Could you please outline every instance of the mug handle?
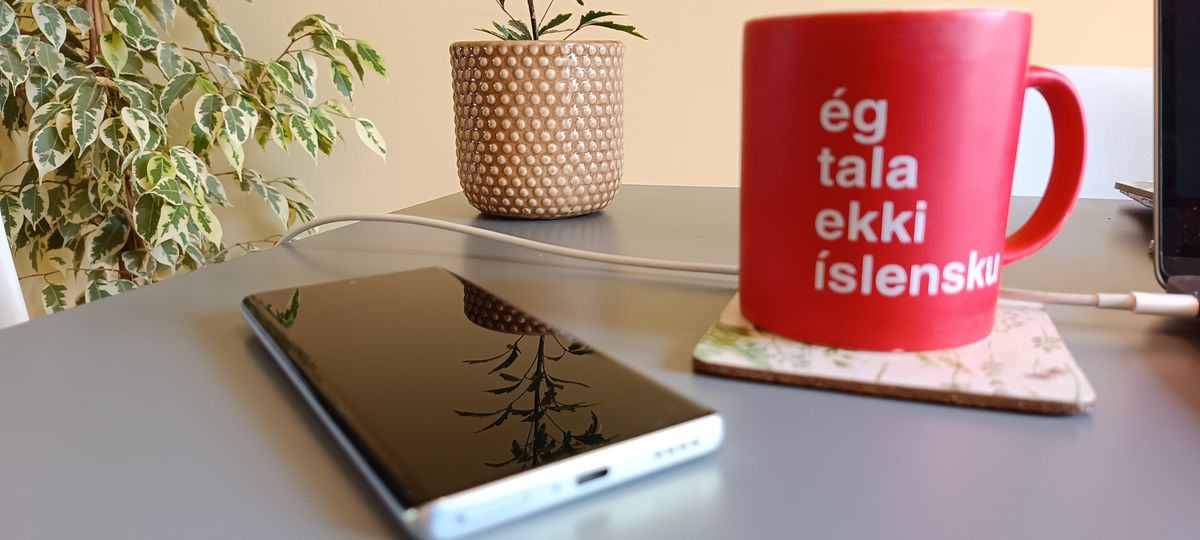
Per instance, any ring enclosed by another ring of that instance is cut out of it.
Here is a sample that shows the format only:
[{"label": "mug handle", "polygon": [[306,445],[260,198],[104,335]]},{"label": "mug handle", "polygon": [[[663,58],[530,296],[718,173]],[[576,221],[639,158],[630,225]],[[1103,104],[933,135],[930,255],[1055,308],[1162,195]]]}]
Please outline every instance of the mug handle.
[{"label": "mug handle", "polygon": [[1007,265],[1029,256],[1048,243],[1064,225],[1073,208],[1082,184],[1086,150],[1086,128],[1081,101],[1074,87],[1067,77],[1056,71],[1034,66],[1029,68],[1025,82],[1026,87],[1036,89],[1048,103],[1053,125],[1055,147],[1050,178],[1044,195],[1031,217],[1017,231],[1007,238],[1003,255],[1003,264]]}]

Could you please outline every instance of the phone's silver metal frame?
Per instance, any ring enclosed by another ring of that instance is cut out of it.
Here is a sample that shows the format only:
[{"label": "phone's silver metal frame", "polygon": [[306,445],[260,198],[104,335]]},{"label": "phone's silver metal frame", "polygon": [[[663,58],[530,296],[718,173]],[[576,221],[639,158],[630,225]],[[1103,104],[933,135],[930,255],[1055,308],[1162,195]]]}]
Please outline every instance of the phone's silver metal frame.
[{"label": "phone's silver metal frame", "polygon": [[[720,446],[724,432],[723,419],[716,413],[577,455],[548,465],[525,471],[414,507],[404,507],[320,402],[306,380],[257,320],[249,308],[243,305],[242,310],[244,317],[277,364],[394,516],[411,532],[423,539],[437,540],[457,538],[555,506],[713,452]],[[580,481],[594,475],[601,475],[592,480]]]},{"label": "phone's silver metal frame", "polygon": [[1155,0],[1154,19],[1154,65],[1153,70],[1154,90],[1154,117],[1153,121],[1154,129],[1153,139],[1154,151],[1154,167],[1153,178],[1155,189],[1155,194],[1153,206],[1153,261],[1155,276],[1162,287],[1167,288],[1167,277],[1163,272],[1164,262],[1160,235],[1162,214],[1161,207],[1163,198],[1162,179],[1163,168],[1162,164],[1161,131],[1161,104],[1160,100],[1162,71],[1161,66],[1162,45],[1161,34],[1161,0]]}]

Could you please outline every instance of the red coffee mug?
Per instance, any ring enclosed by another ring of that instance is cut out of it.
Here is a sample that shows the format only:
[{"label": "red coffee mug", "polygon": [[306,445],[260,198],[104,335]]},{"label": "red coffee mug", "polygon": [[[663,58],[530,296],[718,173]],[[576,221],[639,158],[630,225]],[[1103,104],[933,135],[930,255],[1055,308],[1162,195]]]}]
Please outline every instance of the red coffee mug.
[{"label": "red coffee mug", "polygon": [[[1029,13],[982,9],[828,14],[761,19],[746,25],[744,63],[741,228],[741,308],[748,321],[796,340],[837,347],[870,350],[929,350],[965,345],[985,338],[993,327],[1001,267],[1034,253],[1054,236],[1069,216],[1081,184],[1085,152],[1085,125],[1080,101],[1070,82],[1058,72],[1027,66],[1032,21]],[[1055,129],[1054,161],[1047,192],[1029,221],[1009,238],[1005,234],[1025,88],[1036,88],[1048,101]]]}]

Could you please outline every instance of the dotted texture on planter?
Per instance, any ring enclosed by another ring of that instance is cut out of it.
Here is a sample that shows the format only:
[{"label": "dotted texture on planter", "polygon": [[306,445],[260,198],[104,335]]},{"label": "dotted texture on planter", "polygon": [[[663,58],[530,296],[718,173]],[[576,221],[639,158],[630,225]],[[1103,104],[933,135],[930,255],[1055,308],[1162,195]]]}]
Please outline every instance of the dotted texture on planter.
[{"label": "dotted texture on planter", "polygon": [[487,214],[536,219],[549,219],[593,213],[605,207],[619,190],[623,160],[623,45],[619,42],[462,42],[451,45],[458,173],[463,190],[471,205]]}]

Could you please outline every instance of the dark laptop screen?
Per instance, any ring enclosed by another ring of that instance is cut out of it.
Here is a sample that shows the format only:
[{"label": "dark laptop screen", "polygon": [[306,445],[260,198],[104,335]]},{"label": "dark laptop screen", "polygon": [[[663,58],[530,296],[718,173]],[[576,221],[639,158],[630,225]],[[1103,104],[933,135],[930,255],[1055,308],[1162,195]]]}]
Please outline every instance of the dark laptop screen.
[{"label": "dark laptop screen", "polygon": [[1200,274],[1200,2],[1193,0],[1159,0],[1159,43],[1158,60],[1160,175],[1158,188],[1159,214],[1160,269],[1165,277],[1181,274]]}]

